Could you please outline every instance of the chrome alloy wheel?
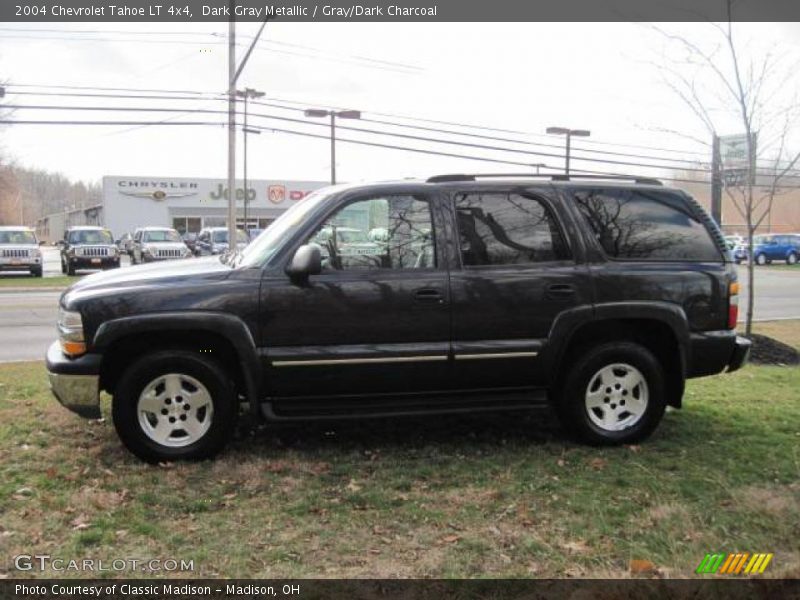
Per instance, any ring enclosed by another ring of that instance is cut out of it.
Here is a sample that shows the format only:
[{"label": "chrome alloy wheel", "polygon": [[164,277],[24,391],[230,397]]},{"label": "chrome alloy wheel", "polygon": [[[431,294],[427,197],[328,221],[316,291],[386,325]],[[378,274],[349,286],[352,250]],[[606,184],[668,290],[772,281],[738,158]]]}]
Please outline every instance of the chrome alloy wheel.
[{"label": "chrome alloy wheel", "polygon": [[590,420],[597,427],[606,431],[620,431],[635,425],[645,414],[648,404],[648,385],[643,375],[637,368],[625,363],[613,363],[602,368],[591,378],[585,394],[585,407]]},{"label": "chrome alloy wheel", "polygon": [[211,425],[213,416],[213,405],[210,393],[202,383],[189,375],[177,373],[169,373],[155,378],[145,387],[139,397],[137,407],[138,422],[143,432],[152,440],[161,445],[171,447],[185,447],[201,439],[208,431]]}]

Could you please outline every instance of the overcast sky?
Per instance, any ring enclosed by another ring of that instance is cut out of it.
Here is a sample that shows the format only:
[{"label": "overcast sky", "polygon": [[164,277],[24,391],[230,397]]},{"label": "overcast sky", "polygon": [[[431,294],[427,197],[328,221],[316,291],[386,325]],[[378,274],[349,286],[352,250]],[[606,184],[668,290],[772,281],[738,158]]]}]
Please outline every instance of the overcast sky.
[{"label": "overcast sky", "polygon": [[[695,156],[666,150],[706,151],[699,144],[659,131],[668,127],[702,139],[708,136],[688,110],[664,85],[653,63],[676,53],[647,25],[598,23],[438,24],[268,23],[263,40],[243,72],[239,85],[263,90],[271,97],[300,102],[304,106],[337,106],[363,110],[364,117],[391,120],[378,112],[531,132],[530,141],[561,144],[563,139],[540,136],[549,125],[591,129],[591,141],[647,146],[650,150],[575,142],[578,147],[678,158]],[[0,78],[8,83],[224,92],[227,72],[226,24],[45,24],[3,25],[0,31]],[[77,179],[99,180],[103,175],[225,176],[227,137],[223,127],[36,126],[18,125],[0,129],[2,151],[23,165],[58,171]],[[517,171],[521,168],[339,143],[336,150],[340,181],[423,176],[440,172]],[[327,180],[329,173],[329,146],[326,141],[264,131],[250,138],[249,174],[251,178]],[[752,55],[774,47],[790,62],[800,56],[800,29],[797,24],[738,24],[737,34]],[[201,108],[225,110],[225,103],[200,100],[115,100],[10,94],[5,103],[86,106]],[[118,119],[223,122],[223,114],[136,113],[16,110],[14,119]],[[341,130],[339,135],[395,144],[562,167],[563,160],[427,143],[419,140],[365,136]],[[705,44],[711,35],[708,24],[662,25]],[[253,118],[251,122],[327,135],[327,130],[315,125],[269,122]],[[660,174],[652,170],[577,162],[582,168]],[[736,133],[739,129],[734,119],[718,113],[720,133]],[[258,23],[238,24],[243,43],[257,31]],[[254,107],[253,111],[303,119],[301,113]],[[782,85],[779,94],[798,88],[797,74]],[[405,130],[405,134],[454,138],[430,132]],[[390,129],[387,125],[360,123],[363,127]],[[560,152],[556,148],[538,147],[541,152]],[[494,146],[498,142],[473,140]]]}]

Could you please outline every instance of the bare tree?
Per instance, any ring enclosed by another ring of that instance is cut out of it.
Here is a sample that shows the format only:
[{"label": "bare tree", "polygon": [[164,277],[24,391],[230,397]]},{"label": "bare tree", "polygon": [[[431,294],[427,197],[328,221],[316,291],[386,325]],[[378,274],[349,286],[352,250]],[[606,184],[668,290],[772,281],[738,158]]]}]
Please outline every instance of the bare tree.
[{"label": "bare tree", "polygon": [[[703,43],[654,27],[658,32],[684,55],[681,59],[664,60],[659,66],[665,83],[690,110],[712,136],[718,135],[717,121],[727,117],[737,123],[746,137],[747,173],[740,180],[725,182],[725,192],[746,223],[748,255],[748,302],[744,335],[751,336],[755,291],[754,278],[753,237],[770,213],[775,197],[792,186],[790,180],[799,181],[789,176],[800,160],[800,151],[791,154],[788,149],[789,135],[798,116],[797,93],[786,94],[787,87],[791,87],[796,65],[784,65],[782,57],[771,51],[758,58],[750,56],[739,47],[732,16],[732,0],[726,0],[728,23],[708,23],[710,36],[704,36]],[[772,166],[756,170],[758,160],[769,160]],[[791,101],[779,100],[780,94],[791,97]],[[761,136],[758,143],[753,146],[757,135]]]}]

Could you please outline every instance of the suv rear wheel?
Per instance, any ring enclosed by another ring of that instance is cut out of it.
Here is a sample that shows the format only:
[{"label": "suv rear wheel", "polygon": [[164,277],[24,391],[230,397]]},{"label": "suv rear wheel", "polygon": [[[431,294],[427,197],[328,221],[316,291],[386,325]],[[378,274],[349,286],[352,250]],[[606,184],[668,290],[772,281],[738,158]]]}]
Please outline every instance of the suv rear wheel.
[{"label": "suv rear wheel", "polygon": [[561,395],[556,404],[556,411],[563,426],[582,440],[591,444],[604,445],[631,443],[645,439],[655,430],[663,415],[665,408],[664,379],[663,369],[658,360],[647,348],[633,342],[610,342],[589,349],[581,356],[566,376]]},{"label": "suv rear wheel", "polygon": [[227,374],[216,362],[186,350],[157,351],[140,359],[127,369],[118,383],[112,406],[113,421],[118,434],[125,446],[138,457],[150,462],[211,457],[221,450],[230,437],[236,418],[238,406],[234,388]]},{"label": "suv rear wheel", "polygon": [[797,254],[794,252],[790,252],[787,257],[786,259],[786,263],[790,265],[793,265],[797,263]]}]

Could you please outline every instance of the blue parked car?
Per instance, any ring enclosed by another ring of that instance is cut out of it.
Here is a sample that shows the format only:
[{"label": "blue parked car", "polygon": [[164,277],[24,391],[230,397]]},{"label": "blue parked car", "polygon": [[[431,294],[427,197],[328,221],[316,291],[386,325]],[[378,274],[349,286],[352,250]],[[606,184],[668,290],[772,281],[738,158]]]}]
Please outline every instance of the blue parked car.
[{"label": "blue parked car", "polygon": [[[770,264],[773,260],[784,261],[790,265],[796,264],[800,255],[800,234],[769,234],[754,237],[754,249],[753,253],[756,264],[761,265]],[[745,245],[740,245],[734,251],[734,258],[738,264],[747,259],[747,249]]]}]

